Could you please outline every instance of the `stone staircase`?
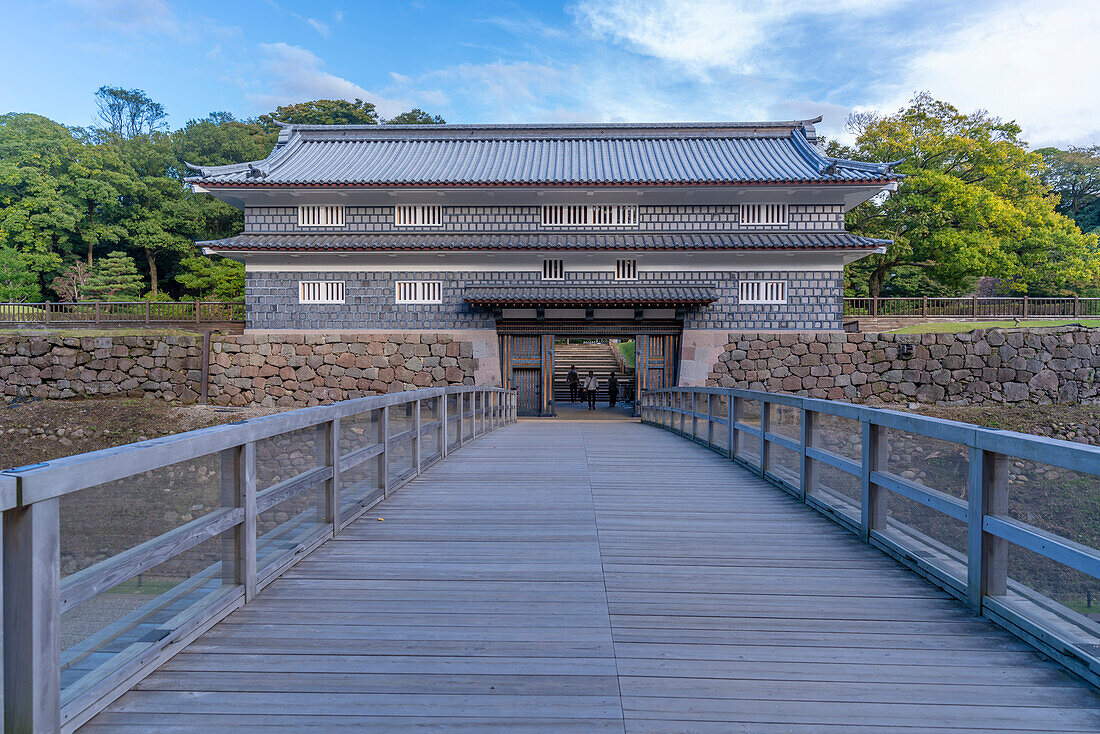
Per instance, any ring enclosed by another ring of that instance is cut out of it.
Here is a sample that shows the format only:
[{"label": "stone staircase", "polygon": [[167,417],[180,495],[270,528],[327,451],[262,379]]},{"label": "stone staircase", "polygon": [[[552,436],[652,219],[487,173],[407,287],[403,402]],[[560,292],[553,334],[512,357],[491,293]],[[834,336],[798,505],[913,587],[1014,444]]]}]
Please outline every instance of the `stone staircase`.
[{"label": "stone staircase", "polygon": [[582,384],[589,371],[593,371],[601,383],[597,398],[605,405],[607,401],[607,378],[611,371],[615,373],[620,385],[620,401],[633,383],[633,373],[624,374],[620,369],[609,341],[575,344],[560,343],[555,345],[554,358],[554,378],[553,398],[560,403],[569,401],[569,391],[566,378],[571,366],[575,366]]}]

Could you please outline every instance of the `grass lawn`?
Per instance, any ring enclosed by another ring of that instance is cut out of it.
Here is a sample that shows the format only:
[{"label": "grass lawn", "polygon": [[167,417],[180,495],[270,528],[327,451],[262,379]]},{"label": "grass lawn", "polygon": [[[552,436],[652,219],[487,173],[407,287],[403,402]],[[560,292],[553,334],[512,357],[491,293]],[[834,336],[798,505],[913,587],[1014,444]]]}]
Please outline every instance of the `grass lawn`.
[{"label": "grass lawn", "polygon": [[635,343],[632,339],[631,341],[621,342],[617,343],[617,347],[622,355],[627,366],[633,368],[635,367]]},{"label": "grass lawn", "polygon": [[946,322],[938,322],[919,324],[896,329],[887,333],[899,333],[903,334],[918,333],[951,333],[972,331],[978,329],[1007,328],[1028,328],[1053,327],[1071,325],[1079,325],[1092,328],[1100,328],[1100,319],[1072,319],[1058,320],[1051,320],[1030,320],[1017,322],[1011,321]]}]

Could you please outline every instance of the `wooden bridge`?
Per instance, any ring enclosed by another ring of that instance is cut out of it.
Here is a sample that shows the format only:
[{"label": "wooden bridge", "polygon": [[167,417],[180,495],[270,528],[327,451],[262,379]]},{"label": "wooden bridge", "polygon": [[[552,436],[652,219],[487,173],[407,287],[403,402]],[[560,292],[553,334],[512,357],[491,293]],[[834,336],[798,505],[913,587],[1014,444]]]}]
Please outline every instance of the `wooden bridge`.
[{"label": "wooden bridge", "polygon": [[[1007,576],[1005,537],[1050,561],[1096,577],[1098,552],[1007,516],[1005,456],[1037,458],[1090,477],[1100,471],[1097,449],[854,406],[748,391],[671,389],[647,393],[642,422],[515,421],[514,392],[460,388],[424,390],[293,412],[10,472],[13,507],[5,512],[5,711],[7,731],[168,732],[337,730],[727,732],[1100,732],[1095,623]],[[211,455],[219,457],[221,489],[232,505],[59,579],[57,497],[140,474],[148,488],[153,469]],[[62,651],[56,639],[67,615],[136,574],[211,540],[223,555],[209,574],[196,573]],[[890,445],[912,457],[904,435],[960,445],[968,459],[965,501],[895,473]],[[898,497],[963,523],[963,553],[925,534],[924,516],[899,514],[886,499]],[[290,476],[264,471],[264,459],[296,455],[300,470]],[[270,511],[307,494],[319,486],[314,499],[265,526]]]}]

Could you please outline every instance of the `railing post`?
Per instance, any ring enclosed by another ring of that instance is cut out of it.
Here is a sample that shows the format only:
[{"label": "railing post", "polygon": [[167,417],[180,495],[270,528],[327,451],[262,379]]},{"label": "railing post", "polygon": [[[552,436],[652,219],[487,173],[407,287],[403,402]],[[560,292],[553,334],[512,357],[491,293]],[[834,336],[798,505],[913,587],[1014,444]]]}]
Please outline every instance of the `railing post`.
[{"label": "railing post", "polygon": [[877,296],[872,298],[872,311],[871,315],[876,318],[879,314],[879,299]]},{"label": "railing post", "polygon": [[801,412],[800,461],[800,478],[799,495],[803,500],[814,491],[814,480],[813,461],[807,454],[807,449],[812,445],[813,425],[815,413],[803,407]]},{"label": "railing post", "polygon": [[984,532],[984,518],[988,515],[1005,515],[1008,511],[1008,456],[972,447],[970,452],[968,492],[969,506],[968,539],[967,602],[971,609],[980,613],[983,597],[1005,595],[1007,588],[1007,541]]},{"label": "railing post", "polygon": [[3,561],[3,679],[4,732],[56,732],[60,726],[60,583],[59,500],[55,498],[4,511],[2,533]]},{"label": "railing post", "polygon": [[151,302],[147,300],[145,302],[145,322],[148,326],[151,322]]},{"label": "railing post", "polygon": [[421,448],[421,400],[414,400],[413,407],[415,412],[413,424],[413,459],[415,467],[415,475],[419,476],[421,469],[421,461],[422,457]]},{"label": "railing post", "polygon": [[444,392],[440,397],[440,406],[439,415],[441,423],[440,432],[440,442],[441,448],[440,452],[441,458],[445,458],[448,454],[448,401],[449,395],[445,389]]},{"label": "railing post", "polygon": [[332,523],[332,531],[334,536],[339,532],[341,520],[340,505],[340,451],[339,447],[341,420],[337,417],[323,425],[322,445],[326,464],[332,468],[333,476],[326,482],[325,490],[326,520]]},{"label": "railing post", "polygon": [[707,429],[706,438],[708,447],[713,445],[714,424],[713,419],[713,393],[707,393]]},{"label": "railing post", "polygon": [[46,302],[44,311],[45,323],[48,324],[51,322],[51,318],[52,302]]},{"label": "railing post", "polygon": [[871,479],[871,473],[886,467],[888,456],[887,429],[883,426],[873,424],[867,421],[862,421],[861,491],[861,535],[864,540],[869,540],[871,531],[885,528],[887,523],[887,492],[874,485]]},{"label": "railing post", "polygon": [[249,442],[238,448],[236,472],[237,506],[244,508],[244,520],[234,530],[234,544],[236,556],[235,580],[244,587],[245,603],[250,602],[255,596],[257,589],[257,520],[256,487],[257,482],[255,456],[256,446],[255,442]]},{"label": "railing post", "polygon": [[972,302],[971,315],[976,318],[978,315],[978,300],[977,296],[972,296]]},{"label": "railing post", "polygon": [[194,314],[195,322],[197,325],[200,321],[200,307],[201,301],[195,301],[193,305],[194,305]]},{"label": "railing post", "polygon": [[100,301],[95,301],[94,304],[94,323],[98,326],[100,322]]},{"label": "railing post", "polygon": [[1080,316],[1080,297],[1077,295],[1073,295],[1073,316],[1076,317]]},{"label": "railing post", "polygon": [[389,485],[388,478],[389,450],[389,406],[383,406],[380,421],[380,439],[383,446],[383,450],[381,455],[380,478],[380,483],[383,493],[383,497],[388,496],[388,489]]},{"label": "railing post", "polygon": [[741,440],[739,432],[735,428],[736,423],[740,422],[743,414],[743,399],[739,397],[733,397],[731,388],[731,400],[730,427],[731,433],[730,448],[731,460],[735,458],[740,452],[740,448]]},{"label": "railing post", "polygon": [[1022,301],[1022,317],[1027,318],[1029,311],[1029,297],[1026,295],[1024,295]]},{"label": "railing post", "polygon": [[727,458],[732,461],[735,454],[735,446],[736,434],[734,426],[736,419],[736,414],[735,409],[737,398],[734,397],[732,387],[727,398]]},{"label": "railing post", "polygon": [[926,295],[922,297],[922,303],[921,316],[925,318],[928,316],[928,298]]},{"label": "railing post", "polygon": [[770,447],[767,435],[770,429],[770,420],[771,404],[765,400],[760,400],[761,408],[761,419],[760,424],[761,434],[760,439],[761,443],[760,448],[760,476],[764,477],[768,469],[770,457]]}]

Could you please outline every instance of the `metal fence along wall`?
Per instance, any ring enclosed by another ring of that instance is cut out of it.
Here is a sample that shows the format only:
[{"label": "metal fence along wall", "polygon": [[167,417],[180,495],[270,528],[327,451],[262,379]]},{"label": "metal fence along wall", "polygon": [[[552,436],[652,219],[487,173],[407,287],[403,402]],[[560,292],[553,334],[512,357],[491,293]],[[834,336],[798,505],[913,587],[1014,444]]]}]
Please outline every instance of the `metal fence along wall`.
[{"label": "metal fence along wall", "polygon": [[1061,297],[1055,298],[1019,296],[1012,297],[844,297],[844,316],[935,318],[940,317],[977,318],[984,319],[1002,317],[1033,318],[1074,317],[1100,317],[1100,298]]},{"label": "metal fence along wall", "polygon": [[642,396],[641,420],[697,441],[759,474],[892,556],[1095,685],[1100,686],[1100,626],[1079,611],[1100,588],[1100,555],[1092,505],[1100,489],[1100,447],[833,401],[748,390],[713,388],[673,388],[648,391]]},{"label": "metal fence along wall", "polygon": [[[516,394],[499,388],[455,386],[380,395],[281,413],[0,472],[0,507],[3,511],[3,697],[5,732],[72,731],[233,610],[251,601],[261,588],[425,468],[475,437],[516,421]],[[112,594],[113,604],[102,604],[104,593]]]}]

